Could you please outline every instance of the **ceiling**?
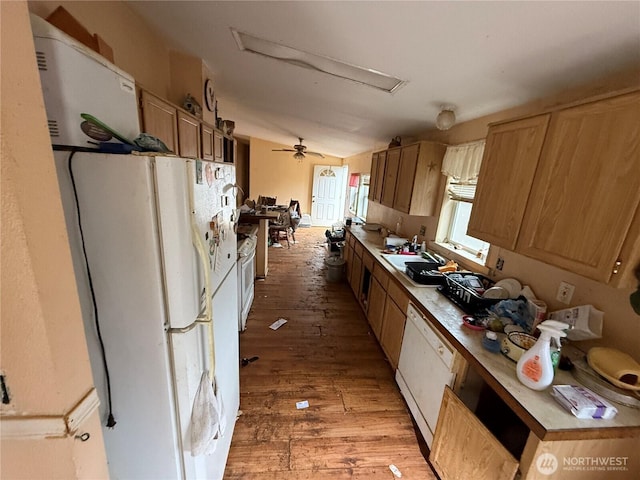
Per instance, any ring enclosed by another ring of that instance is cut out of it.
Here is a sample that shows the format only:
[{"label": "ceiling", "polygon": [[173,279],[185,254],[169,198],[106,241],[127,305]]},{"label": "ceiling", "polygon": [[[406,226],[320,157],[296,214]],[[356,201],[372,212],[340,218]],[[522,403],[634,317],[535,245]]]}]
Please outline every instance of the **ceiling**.
[{"label": "ceiling", "polygon": [[[236,121],[235,135],[256,137],[291,146],[302,136],[309,149],[342,158],[367,151],[397,135],[408,137],[433,128],[441,104],[453,105],[459,123],[550,95],[625,69],[640,66],[640,2],[579,2],[387,1],[302,1],[290,2],[264,1],[192,2],[184,1],[130,2],[135,10],[172,42],[172,47],[201,58],[212,72],[221,117]],[[391,94],[368,86],[239,50],[230,28],[284,45],[398,77],[408,82]]]}]

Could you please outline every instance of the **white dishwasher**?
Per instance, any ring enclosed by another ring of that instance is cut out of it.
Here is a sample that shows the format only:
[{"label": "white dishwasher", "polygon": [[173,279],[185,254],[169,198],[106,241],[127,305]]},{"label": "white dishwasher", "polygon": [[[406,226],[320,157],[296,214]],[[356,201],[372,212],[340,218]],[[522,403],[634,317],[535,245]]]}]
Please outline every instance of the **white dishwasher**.
[{"label": "white dishwasher", "polygon": [[455,379],[454,365],[457,352],[431,325],[429,321],[410,303],[407,310],[407,318],[396,376],[396,381],[422,434],[430,449],[436,426],[445,385],[451,386]]}]

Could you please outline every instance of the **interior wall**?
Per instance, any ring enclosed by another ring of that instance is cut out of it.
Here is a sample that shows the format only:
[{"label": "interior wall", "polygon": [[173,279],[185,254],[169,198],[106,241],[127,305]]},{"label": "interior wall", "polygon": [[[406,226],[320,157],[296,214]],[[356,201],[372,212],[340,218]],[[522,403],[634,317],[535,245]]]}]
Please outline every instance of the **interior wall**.
[{"label": "interior wall", "polygon": [[114,64],[133,76],[137,82],[147,89],[167,99],[170,92],[170,62],[169,49],[165,39],[151,27],[133,10],[125,2],[103,1],[28,1],[29,10],[44,19],[60,5],[62,6],[91,33],[98,33],[114,51]]},{"label": "interior wall", "polygon": [[344,165],[348,166],[348,170],[349,174],[354,173],[366,174],[370,174],[371,168],[372,151],[368,152],[364,152],[344,159]]},{"label": "interior wall", "polygon": [[198,58],[173,50],[169,52],[170,74],[170,83],[169,94],[166,99],[182,108],[186,95],[189,94],[200,104],[204,111],[207,108],[203,102],[203,96],[202,61]]},{"label": "interior wall", "polygon": [[[0,404],[1,423],[9,418],[61,416],[71,411],[93,386],[93,382],[68,240],[47,124],[27,7],[25,2],[0,2],[1,35],[0,54],[2,59],[1,82],[1,200],[2,212],[0,253],[1,257],[1,345],[0,369],[5,377],[10,397],[10,404]],[[82,432],[90,433],[90,441],[80,442],[73,438],[30,440],[2,440],[1,478],[108,478],[102,433],[97,410],[82,426]]]},{"label": "interior wall", "polygon": [[237,200],[238,206],[242,205],[248,197],[249,191],[249,141],[245,139],[237,139],[236,160],[235,164],[236,166],[236,183],[243,190],[238,192]]},{"label": "interior wall", "polygon": [[283,145],[252,137],[250,141],[250,152],[249,171],[250,185],[249,198],[255,200],[260,196],[277,197],[277,204],[288,204],[291,198],[299,200],[302,213],[311,214],[311,201],[313,185],[313,170],[315,165],[341,166],[343,162],[339,157],[326,156],[322,158],[309,155],[301,162],[293,158],[293,152],[272,152],[273,149],[291,148],[291,145]]}]

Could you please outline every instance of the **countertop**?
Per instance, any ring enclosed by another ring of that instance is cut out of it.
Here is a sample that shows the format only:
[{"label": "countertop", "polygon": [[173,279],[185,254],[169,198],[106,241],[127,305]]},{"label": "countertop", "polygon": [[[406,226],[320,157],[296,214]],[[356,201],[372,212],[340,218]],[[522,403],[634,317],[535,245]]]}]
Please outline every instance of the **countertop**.
[{"label": "countertop", "polygon": [[[516,376],[516,364],[500,353],[491,353],[481,346],[482,332],[463,327],[461,317],[465,313],[433,287],[414,287],[405,275],[395,269],[383,258],[382,247],[383,237],[377,232],[366,231],[358,226],[346,227],[388,273],[405,288],[412,301],[432,323],[435,328],[454,346],[466,360],[524,422],[541,440],[571,440],[578,439],[631,437],[640,435],[640,410],[614,403],[619,412],[612,420],[579,420],[558,404],[551,396],[551,386],[542,391],[534,391],[521,384]],[[553,384],[579,384],[570,372],[558,370],[554,378]]]}]

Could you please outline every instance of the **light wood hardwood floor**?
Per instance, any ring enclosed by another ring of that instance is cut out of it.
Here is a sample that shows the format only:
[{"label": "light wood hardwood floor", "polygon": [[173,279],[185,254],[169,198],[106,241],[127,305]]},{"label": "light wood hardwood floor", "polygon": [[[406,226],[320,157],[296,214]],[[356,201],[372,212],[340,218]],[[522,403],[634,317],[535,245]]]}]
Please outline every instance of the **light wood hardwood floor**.
[{"label": "light wood hardwood floor", "polygon": [[[394,374],[346,282],[330,283],[326,281],[324,260],[327,252],[323,227],[300,229],[296,232],[297,243],[289,248],[269,248],[269,271],[266,280],[256,282],[255,298],[247,323],[247,330],[240,335],[240,352],[243,359],[258,355],[259,359],[240,369],[241,415],[237,421],[224,479],[276,480],[291,479],[363,479],[370,480],[395,478],[389,468],[392,463],[401,471],[403,479],[437,479],[422,455],[411,418],[394,379]],[[280,317],[288,322],[275,332],[268,327]],[[309,401],[308,409],[296,409],[296,402]]]}]

